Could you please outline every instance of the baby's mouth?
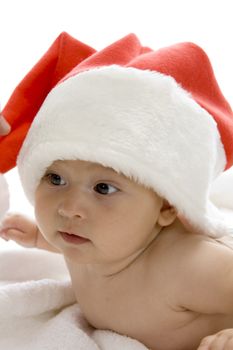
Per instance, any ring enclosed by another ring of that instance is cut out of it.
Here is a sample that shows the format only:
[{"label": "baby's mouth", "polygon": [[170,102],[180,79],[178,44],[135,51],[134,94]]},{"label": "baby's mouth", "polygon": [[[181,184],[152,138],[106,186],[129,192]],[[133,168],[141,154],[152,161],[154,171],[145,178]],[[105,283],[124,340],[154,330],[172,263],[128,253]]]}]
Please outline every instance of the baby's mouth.
[{"label": "baby's mouth", "polygon": [[82,236],[80,236],[71,232],[58,231],[61,236],[63,239],[65,241],[69,243],[76,244],[81,244],[85,243],[90,242],[90,240]]}]

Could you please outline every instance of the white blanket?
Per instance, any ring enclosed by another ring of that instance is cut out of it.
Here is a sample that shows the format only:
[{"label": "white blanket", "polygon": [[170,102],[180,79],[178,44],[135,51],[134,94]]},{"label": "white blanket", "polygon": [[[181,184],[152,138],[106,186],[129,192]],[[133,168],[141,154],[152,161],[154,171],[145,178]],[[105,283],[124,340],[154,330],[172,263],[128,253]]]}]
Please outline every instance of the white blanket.
[{"label": "white blanket", "polygon": [[0,251],[0,350],[100,350],[143,350],[147,349],[146,347],[135,340],[117,334],[113,332],[94,329],[88,325],[80,310],[73,294],[68,274],[63,259],[60,255],[37,250],[27,249],[20,250]]}]

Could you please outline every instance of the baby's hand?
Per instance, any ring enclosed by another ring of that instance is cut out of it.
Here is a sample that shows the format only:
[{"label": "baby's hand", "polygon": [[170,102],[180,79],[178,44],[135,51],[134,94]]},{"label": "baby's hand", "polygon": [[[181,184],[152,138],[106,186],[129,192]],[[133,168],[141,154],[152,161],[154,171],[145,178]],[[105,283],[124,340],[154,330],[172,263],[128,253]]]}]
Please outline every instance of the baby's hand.
[{"label": "baby's hand", "polygon": [[6,240],[13,240],[20,245],[27,248],[32,248],[37,247],[35,248],[47,250],[52,252],[61,253],[56,248],[47,242],[38,228],[35,222],[24,216],[19,214],[8,214],[3,220],[0,226],[0,237]]},{"label": "baby's hand", "polygon": [[202,341],[197,350],[232,350],[233,348],[233,329],[227,329],[219,332],[213,335],[205,337]]},{"label": "baby's hand", "polygon": [[0,112],[0,136],[4,136],[6,135],[10,132],[11,128],[9,124],[6,120],[1,114]]},{"label": "baby's hand", "polygon": [[36,247],[37,245],[38,233],[38,229],[35,223],[31,220],[22,215],[18,214],[8,214],[3,220],[0,226],[0,237],[6,240],[6,241],[10,240],[14,240],[18,244],[28,248]]}]

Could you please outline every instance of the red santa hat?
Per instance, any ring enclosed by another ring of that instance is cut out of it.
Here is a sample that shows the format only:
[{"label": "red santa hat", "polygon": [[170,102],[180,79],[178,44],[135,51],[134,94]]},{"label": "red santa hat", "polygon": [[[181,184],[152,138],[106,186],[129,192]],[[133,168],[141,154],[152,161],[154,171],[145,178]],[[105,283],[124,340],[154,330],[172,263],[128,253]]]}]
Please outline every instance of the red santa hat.
[{"label": "red santa hat", "polygon": [[33,204],[35,190],[47,167],[54,161],[60,159],[78,159],[95,162],[112,168],[148,187],[153,189],[177,208],[179,214],[183,216],[198,229],[211,236],[219,236],[227,233],[232,229],[226,226],[218,210],[209,199],[210,189],[214,179],[233,164],[233,116],[231,108],[223,96],[216,81],[209,59],[203,50],[193,43],[181,43],[155,51],[142,46],[136,36],[131,34],[98,52],[74,39],[66,33],[62,33],[48,51],[17,87],[2,113],[12,126],[12,133],[0,140],[0,171],[4,172],[15,166],[17,157],[17,163],[23,187],[29,200]]}]

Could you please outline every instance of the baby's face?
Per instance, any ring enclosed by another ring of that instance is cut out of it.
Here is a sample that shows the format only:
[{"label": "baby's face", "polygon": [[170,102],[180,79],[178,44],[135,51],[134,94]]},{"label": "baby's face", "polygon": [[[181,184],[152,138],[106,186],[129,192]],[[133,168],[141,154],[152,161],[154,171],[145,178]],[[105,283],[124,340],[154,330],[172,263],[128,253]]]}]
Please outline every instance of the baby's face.
[{"label": "baby's face", "polygon": [[147,247],[157,234],[156,224],[159,216],[163,201],[154,191],[145,188],[110,169],[94,163],[77,160],[56,161],[48,168],[36,191],[35,200],[35,213],[40,229],[48,241],[64,253],[66,258],[82,263],[96,263],[103,264],[120,261],[136,255]]}]

